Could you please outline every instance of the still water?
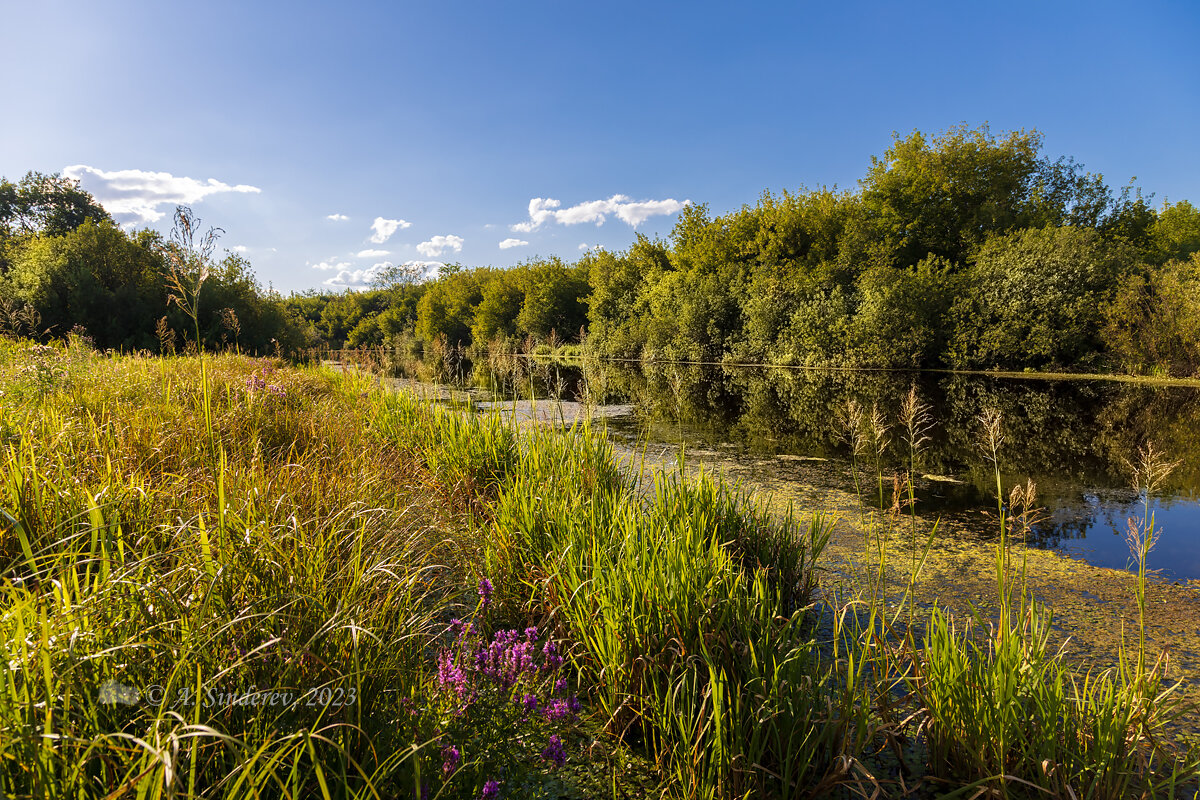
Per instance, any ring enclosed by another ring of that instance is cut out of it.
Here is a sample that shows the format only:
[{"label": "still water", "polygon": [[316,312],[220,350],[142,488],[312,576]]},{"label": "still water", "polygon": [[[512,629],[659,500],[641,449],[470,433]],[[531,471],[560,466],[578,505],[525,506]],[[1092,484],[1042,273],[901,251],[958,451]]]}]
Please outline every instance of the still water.
[{"label": "still water", "polygon": [[[981,448],[981,414],[988,409],[1000,410],[1004,422],[1000,464],[1005,492],[1018,482],[1035,481],[1044,516],[1030,545],[1054,549],[1098,566],[1126,569],[1131,563],[1124,535],[1130,515],[1142,513],[1146,496],[1133,488],[1131,462],[1149,441],[1178,464],[1148,501],[1162,534],[1148,564],[1169,580],[1200,579],[1200,387],[1115,381],[894,372],[836,372],[770,368],[672,365],[637,368],[609,365],[583,367],[532,361],[503,380],[492,374],[486,379],[498,396],[518,396],[529,391],[596,404],[629,403],[632,412],[607,423],[616,439],[684,446],[693,453],[719,454],[722,461],[750,465],[742,474],[754,482],[757,471],[776,489],[783,483],[856,492],[845,421],[850,400],[869,413],[875,408],[891,428],[881,467],[887,478],[885,503],[891,504],[891,473],[906,471],[910,451],[898,422],[901,401],[913,384],[933,423],[916,461],[917,513],[944,520],[947,535],[993,536],[995,531],[995,476]],[[873,453],[859,458],[857,474],[865,492],[875,492],[877,470]]]}]

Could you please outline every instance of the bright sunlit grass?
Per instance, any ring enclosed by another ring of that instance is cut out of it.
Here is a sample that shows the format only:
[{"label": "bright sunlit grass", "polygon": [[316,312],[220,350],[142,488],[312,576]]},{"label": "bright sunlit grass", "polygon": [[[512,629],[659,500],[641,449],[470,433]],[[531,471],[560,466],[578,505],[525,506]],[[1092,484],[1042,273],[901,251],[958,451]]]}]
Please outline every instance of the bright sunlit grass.
[{"label": "bright sunlit grass", "polygon": [[[885,586],[874,586],[834,608],[813,607],[830,521],[820,515],[780,519],[716,479],[659,475],[642,487],[620,470],[604,434],[583,422],[566,430],[526,427],[380,388],[364,373],[338,373],[228,355],[174,359],[103,356],[79,344],[49,347],[0,339],[0,792],[14,797],[492,797],[591,796],[609,781],[577,782],[591,768],[591,736],[653,760],[666,795],[680,797],[814,797],[902,791],[907,786],[980,788],[1013,796],[1156,796],[1189,779],[1196,761],[1181,760],[1162,737],[1163,723],[1180,710],[1141,643],[1121,674],[1077,675],[1046,647],[1046,612],[1027,599],[1003,537],[997,553],[998,595],[1012,607],[993,629],[936,611],[924,626],[908,609],[887,608]],[[878,771],[882,751],[911,771],[900,778]],[[612,773],[612,793],[623,797],[622,778]]]}]

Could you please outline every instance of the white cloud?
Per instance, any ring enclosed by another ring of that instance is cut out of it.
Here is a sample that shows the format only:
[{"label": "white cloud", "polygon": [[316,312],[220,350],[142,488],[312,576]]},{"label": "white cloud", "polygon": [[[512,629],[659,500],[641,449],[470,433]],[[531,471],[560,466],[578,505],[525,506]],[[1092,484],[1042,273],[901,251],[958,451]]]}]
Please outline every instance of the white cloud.
[{"label": "white cloud", "polygon": [[498,246],[501,249],[508,249],[523,246],[527,246],[530,242],[515,238],[508,238],[499,242]]},{"label": "white cloud", "polygon": [[586,243],[580,243],[578,247],[579,252],[580,251],[586,251],[589,247],[590,246]]},{"label": "white cloud", "polygon": [[337,274],[324,281],[323,284],[334,288],[340,288],[363,289],[368,287],[377,270],[373,267],[358,269],[340,269]]},{"label": "white cloud", "polygon": [[346,221],[350,218],[344,214],[336,213],[334,214],[327,215],[326,219],[333,221]]},{"label": "white cloud", "polygon": [[362,250],[356,253],[355,257],[360,258],[376,258],[389,255],[390,251],[386,250],[372,249],[365,249],[367,250]]},{"label": "white cloud", "polygon": [[426,241],[419,243],[416,248],[418,252],[430,258],[434,258],[441,255],[446,250],[452,250],[455,252],[461,252],[464,239],[458,236],[452,235],[437,235]]},{"label": "white cloud", "polygon": [[[174,206],[195,204],[209,195],[221,193],[261,193],[259,188],[245,184],[230,185],[212,178],[202,181],[187,177],[179,177],[166,172],[153,172],[135,169],[106,171],[85,165],[74,165],[63,168],[63,175],[75,180],[121,223],[146,224],[162,219]],[[158,210],[165,205],[170,210]]]},{"label": "white cloud", "polygon": [[[324,285],[334,288],[341,288],[359,290],[369,288],[373,281],[381,272],[392,267],[392,262],[384,261],[365,268],[351,269],[349,264],[339,264],[337,274],[324,281]],[[420,275],[419,280],[426,280],[436,276],[438,270],[444,266],[441,262],[433,261],[408,261],[402,266],[411,267]]]},{"label": "white cloud", "polygon": [[511,225],[510,229],[515,232],[532,232],[550,220],[563,225],[572,225],[584,223],[595,223],[598,227],[605,222],[609,215],[613,215],[635,228],[652,216],[675,214],[689,204],[690,200],[678,201],[670,198],[663,200],[634,201],[628,196],[617,194],[606,200],[588,201],[563,209],[559,200],[551,198],[531,198],[528,209],[529,220]]},{"label": "white cloud", "polygon": [[669,216],[677,213],[690,204],[691,200],[679,201],[669,199],[654,201],[624,202],[616,204],[615,214],[623,221],[635,228],[647,219],[653,216]]},{"label": "white cloud", "polygon": [[534,198],[529,201],[528,210],[530,221],[511,225],[510,229],[515,232],[530,232],[540,226],[556,212],[552,211],[561,205],[560,201],[549,198]]},{"label": "white cloud", "polygon": [[351,266],[350,262],[337,262],[333,259],[328,260],[311,265],[313,269],[325,271],[337,269],[340,270],[347,268]]},{"label": "white cloud", "polygon": [[421,273],[423,280],[435,278],[441,268],[445,267],[445,263],[438,261],[433,261],[412,260],[404,262],[403,266],[418,269]]},{"label": "white cloud", "polygon": [[243,245],[236,245],[232,247],[233,251],[237,253],[244,253],[248,251],[247,247]]},{"label": "white cloud", "polygon": [[399,229],[404,229],[411,226],[410,222],[403,220],[394,220],[381,217],[376,217],[371,226],[373,233],[368,240],[377,244],[381,244],[385,242]]}]

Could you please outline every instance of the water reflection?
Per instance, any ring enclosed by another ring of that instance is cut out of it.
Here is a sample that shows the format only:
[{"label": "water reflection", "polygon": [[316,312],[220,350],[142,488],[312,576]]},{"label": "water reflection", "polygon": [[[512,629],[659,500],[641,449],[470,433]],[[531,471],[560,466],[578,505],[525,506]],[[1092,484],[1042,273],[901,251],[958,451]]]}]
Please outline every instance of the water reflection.
[{"label": "water reflection", "polygon": [[[1150,505],[1165,532],[1149,563],[1170,578],[1200,578],[1200,460],[1195,433],[1200,423],[1200,388],[1112,381],[1026,378],[895,372],[838,372],[721,366],[657,365],[639,368],[608,364],[580,366],[531,361],[518,373],[486,375],[497,394],[553,396],[593,403],[630,402],[636,409],[635,419],[610,424],[616,435],[685,443],[694,450],[720,452],[750,461],[772,477],[854,491],[842,421],[850,399],[867,409],[878,408],[894,427],[901,399],[913,384],[935,421],[917,461],[919,510],[959,522],[959,527],[986,537],[995,527],[981,512],[994,507],[994,475],[979,446],[981,412],[991,407],[1002,411],[1004,423],[1001,463],[1005,487],[1032,477],[1048,514],[1031,545],[1062,550],[1098,565],[1125,569],[1130,561],[1124,538],[1127,517],[1141,511],[1141,499],[1130,486],[1132,471],[1128,463],[1148,440],[1180,463]],[[895,426],[881,468],[888,474],[905,469],[910,454]]]}]

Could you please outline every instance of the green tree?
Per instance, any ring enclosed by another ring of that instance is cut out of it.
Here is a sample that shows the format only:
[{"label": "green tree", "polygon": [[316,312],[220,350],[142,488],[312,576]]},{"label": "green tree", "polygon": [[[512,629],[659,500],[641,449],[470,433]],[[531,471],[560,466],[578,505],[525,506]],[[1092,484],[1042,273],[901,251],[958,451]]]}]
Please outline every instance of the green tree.
[{"label": "green tree", "polygon": [[472,332],[473,341],[483,343],[498,338],[515,336],[517,332],[517,320],[525,300],[525,294],[520,284],[518,272],[514,270],[498,270],[489,274],[482,283],[481,300],[475,311]]},{"label": "green tree", "polygon": [[112,223],[110,215],[85,191],[79,188],[78,182],[56,174],[29,172],[17,183],[0,177],[0,276],[10,267],[10,252],[21,240],[36,235],[59,236],[72,232],[90,218],[97,223]]},{"label": "green tree", "polygon": [[1099,177],[1086,174],[1071,160],[1050,161],[1041,157],[1042,135],[1036,131],[1015,131],[996,137],[986,125],[974,130],[961,125],[929,140],[918,131],[905,138],[895,137],[892,145],[881,158],[874,157],[867,175],[860,181],[863,202],[893,249],[899,266],[912,266],[931,254],[961,265],[990,237],[1021,228],[1054,225],[1098,225],[1111,204],[1111,196]]},{"label": "green tree", "polygon": [[1157,214],[1150,228],[1150,236],[1156,258],[1161,262],[1173,260],[1185,260],[1194,253],[1200,251],[1200,211],[1188,201],[1182,201],[1174,204],[1165,204]]},{"label": "green tree", "polygon": [[162,260],[156,253],[158,235],[145,231],[130,237],[109,221],[95,222],[87,218],[80,226],[62,235],[34,234],[13,249],[7,284],[14,297],[40,312],[42,327],[62,336],[78,324],[86,328],[98,346],[117,348],[152,347],[156,341],[153,322],[161,316],[166,297]]},{"label": "green tree", "polygon": [[427,343],[444,336],[449,345],[470,344],[474,309],[482,298],[479,276],[473,271],[456,268],[448,271],[429,286],[417,305],[416,333]]},{"label": "green tree", "polygon": [[591,292],[588,298],[588,323],[589,347],[604,355],[620,358],[637,358],[646,345],[650,311],[647,296],[649,288],[657,283],[664,274],[673,270],[668,249],[662,241],[653,241],[638,233],[634,243],[626,253],[603,251],[586,254],[580,262],[580,266],[587,269]]},{"label": "green tree", "polygon": [[932,256],[911,269],[879,265],[865,271],[858,282],[859,302],[850,329],[854,362],[860,365],[891,368],[915,368],[936,366],[945,346],[944,320],[954,296],[956,282],[950,263]]},{"label": "green tree", "polygon": [[47,174],[30,171],[17,184],[0,177],[0,232],[9,235],[29,234],[64,235],[76,229],[89,219],[97,223],[112,222],[111,216],[89,193],[79,188],[78,182],[58,174]]},{"label": "green tree", "polygon": [[523,299],[516,320],[518,333],[544,340],[553,330],[562,339],[568,341],[575,340],[587,321],[587,297],[589,289],[586,268],[570,268],[558,257],[543,261],[528,262],[521,269]]},{"label": "green tree", "polygon": [[1105,306],[1111,299],[1121,275],[1128,269],[1129,252],[1106,242],[1095,230],[1086,228],[1050,227],[1015,232],[989,240],[963,278],[966,291],[955,300],[951,313],[954,327],[949,359],[957,367],[982,367],[1067,366],[1094,361],[1101,349],[1099,334]]},{"label": "green tree", "polygon": [[1200,374],[1200,252],[1195,252],[1186,260],[1174,260],[1159,268],[1149,268],[1123,281],[1111,304],[1106,307],[1103,338],[1117,365],[1131,371],[1161,370],[1173,375],[1190,376]]}]

